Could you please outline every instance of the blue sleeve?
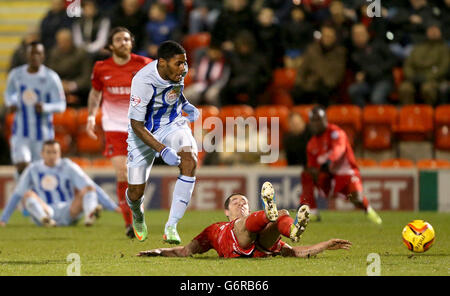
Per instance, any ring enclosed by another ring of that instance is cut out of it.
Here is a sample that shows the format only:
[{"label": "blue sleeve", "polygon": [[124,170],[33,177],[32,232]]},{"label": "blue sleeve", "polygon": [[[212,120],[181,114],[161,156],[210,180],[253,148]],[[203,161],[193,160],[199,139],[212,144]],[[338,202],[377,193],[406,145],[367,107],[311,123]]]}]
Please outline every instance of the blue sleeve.
[{"label": "blue sleeve", "polygon": [[14,68],[9,74],[7,80],[6,89],[4,94],[5,102],[5,106],[8,107],[19,104],[18,103],[18,91],[16,88],[15,82],[15,78],[14,78],[17,71]]},{"label": "blue sleeve", "polygon": [[69,168],[70,178],[72,182],[72,183],[76,189],[80,190],[87,186],[94,186],[95,184],[92,180],[77,164],[66,158],[67,159],[64,159]]},{"label": "blue sleeve", "polygon": [[97,194],[98,201],[106,210],[115,211],[118,206],[117,205],[114,201],[110,199],[110,198],[107,194],[99,185],[95,184],[95,186]]},{"label": "blue sleeve", "polygon": [[0,221],[7,223],[11,215],[14,211],[17,205],[20,201],[22,197],[23,196],[16,193],[14,193],[6,206],[3,211]]},{"label": "blue sleeve", "polygon": [[50,81],[49,86],[49,91],[47,94],[48,98],[46,98],[46,102],[43,105],[43,112],[49,113],[64,112],[66,108],[66,100],[63,88],[62,83],[59,77],[56,73],[49,73]]}]

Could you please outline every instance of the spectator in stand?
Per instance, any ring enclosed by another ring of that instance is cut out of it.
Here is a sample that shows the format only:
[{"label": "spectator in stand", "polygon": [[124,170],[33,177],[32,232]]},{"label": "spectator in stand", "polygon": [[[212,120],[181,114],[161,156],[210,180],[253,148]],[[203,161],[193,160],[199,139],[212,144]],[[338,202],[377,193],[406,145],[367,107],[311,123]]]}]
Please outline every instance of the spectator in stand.
[{"label": "spectator in stand", "polygon": [[271,70],[265,59],[256,50],[256,41],[251,32],[242,30],[236,38],[234,46],[235,50],[230,61],[231,69],[230,78],[221,95],[221,99],[222,105],[237,104],[248,104],[254,107],[258,104],[258,95],[263,93],[271,77]]},{"label": "spectator in stand", "polygon": [[135,38],[135,42],[133,47],[136,52],[140,49],[143,48],[145,35],[145,26],[147,21],[147,17],[145,12],[141,9],[140,5],[139,0],[121,0],[121,2],[113,9],[110,17],[111,23],[111,28],[120,27],[124,27],[131,31]]},{"label": "spectator in stand", "polygon": [[410,53],[414,45],[426,40],[426,29],[430,24],[435,22],[437,16],[431,5],[428,4],[427,0],[409,0],[409,4],[406,8],[399,7],[390,19],[391,23],[395,26],[394,37],[395,35],[395,42],[391,49],[400,57],[405,59]]},{"label": "spectator in stand", "polygon": [[291,11],[289,20],[283,24],[281,28],[283,49],[285,49],[284,56],[284,63],[287,68],[298,68],[302,61],[301,57],[309,44],[313,41],[313,36],[314,28],[305,18],[305,13],[302,6],[294,6]]},{"label": "spectator in stand", "polygon": [[343,79],[345,74],[346,60],[346,49],[336,42],[336,32],[334,28],[326,25],[321,27],[321,37],[319,41],[311,44],[308,48],[304,56],[304,60],[298,71],[293,91],[292,96],[296,104],[309,104],[313,102],[328,106],[333,98],[331,96],[339,86]]},{"label": "spectator in stand", "polygon": [[332,2],[332,0],[303,0],[302,3],[306,10],[308,14],[310,14],[312,18],[315,23],[321,23],[327,19],[328,19],[330,15],[329,12],[329,7]]},{"label": "spectator in stand", "polygon": [[281,30],[280,26],[275,22],[274,11],[270,8],[266,7],[260,10],[258,14],[255,35],[257,42],[257,47],[259,52],[264,55],[266,59],[269,63],[272,69],[284,66],[282,61],[283,53]]},{"label": "spectator in stand", "polygon": [[189,15],[189,34],[193,34],[201,32],[210,32],[213,28],[216,21],[222,9],[222,0],[193,0],[193,8]]},{"label": "spectator in stand", "polygon": [[439,86],[445,79],[449,69],[450,58],[449,55],[449,48],[442,38],[441,31],[438,25],[434,24],[428,27],[426,32],[427,40],[415,46],[410,55],[405,61],[403,69],[405,79],[399,88],[399,97],[402,104],[410,104],[418,102],[415,98],[416,89],[420,89],[420,96],[424,103],[432,105],[437,104]]},{"label": "spectator in stand", "polygon": [[244,29],[253,33],[255,25],[253,16],[248,0],[224,0],[224,7],[217,20],[211,33],[212,36],[221,42],[222,46],[222,49],[229,51],[233,50],[234,46],[233,42],[238,34],[240,32]]},{"label": "spectator in stand", "polygon": [[47,14],[42,20],[40,24],[40,38],[43,45],[47,52],[49,52],[55,44],[55,37],[57,31],[63,28],[71,28],[73,19],[67,16],[65,5],[65,0],[52,0],[50,9]]},{"label": "spectator in stand", "polygon": [[184,94],[192,104],[197,105],[205,104],[219,106],[220,104],[219,94],[228,81],[230,74],[230,67],[219,44],[211,43],[207,49],[199,51],[195,59],[196,63],[189,71],[193,73],[193,83],[184,89]]},{"label": "spectator in stand", "polygon": [[289,115],[289,121],[288,125],[289,129],[283,136],[283,145],[288,165],[298,165],[305,166],[307,163],[307,153],[306,147],[311,135],[309,128],[299,113],[291,112]]},{"label": "spectator in stand", "polygon": [[73,105],[86,106],[87,102],[87,96],[90,89],[90,78],[92,63],[87,52],[83,49],[75,46],[73,42],[71,30],[67,29],[62,29],[57,32],[56,37],[57,42],[55,46],[51,51],[48,60],[48,66],[58,73],[62,81],[64,91],[67,97],[67,103]]},{"label": "spectator in stand", "polygon": [[81,18],[77,19],[73,25],[72,29],[74,42],[75,46],[82,48],[88,52],[93,59],[99,58],[107,42],[108,34],[110,27],[110,20],[106,17],[102,16],[99,11],[95,0],[85,0],[81,2],[82,8],[82,14]]},{"label": "spectator in stand", "polygon": [[289,18],[291,11],[295,6],[294,3],[296,1],[274,0],[262,0],[258,1],[254,1],[252,7],[253,11],[258,11],[262,8],[265,7],[271,8],[274,12],[275,23],[282,24],[285,20]]},{"label": "spectator in stand", "polygon": [[349,15],[344,5],[341,1],[332,1],[329,7],[330,17],[326,22],[328,24],[334,27],[336,31],[338,43],[342,44],[347,48],[349,48],[351,43],[351,29],[352,25],[356,19],[356,15]]},{"label": "spectator in stand", "polygon": [[12,70],[14,68],[23,65],[27,63],[27,60],[26,53],[28,45],[34,42],[39,40],[39,34],[36,30],[32,30],[28,32],[27,32],[25,36],[23,38],[20,44],[15,50],[11,58],[9,67],[8,72]]},{"label": "spectator in stand", "polygon": [[393,88],[392,68],[396,65],[396,59],[391,52],[386,44],[376,40],[371,42],[367,29],[363,24],[359,23],[352,26],[352,38],[354,46],[354,50],[350,55],[350,64],[355,76],[356,81],[349,86],[349,94],[353,103],[363,108],[366,103],[367,98],[369,98],[369,103],[374,104],[383,104],[387,103],[388,97]]},{"label": "spectator in stand", "polygon": [[442,27],[443,38],[450,47],[450,0],[444,0],[444,3],[442,9],[441,7],[440,16],[440,21],[442,25],[441,27]]},{"label": "spectator in stand", "polygon": [[153,59],[157,59],[157,52],[159,45],[163,42],[168,40],[173,39],[173,34],[178,24],[176,19],[175,19],[170,15],[167,14],[166,8],[163,4],[156,2],[150,5],[148,12],[148,21],[145,27],[145,46],[146,50],[143,54]]}]

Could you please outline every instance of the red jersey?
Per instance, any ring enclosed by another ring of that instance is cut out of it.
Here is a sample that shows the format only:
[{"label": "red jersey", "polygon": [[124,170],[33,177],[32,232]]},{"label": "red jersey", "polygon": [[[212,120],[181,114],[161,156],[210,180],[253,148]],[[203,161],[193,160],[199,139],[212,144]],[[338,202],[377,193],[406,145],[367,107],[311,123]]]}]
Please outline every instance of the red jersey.
[{"label": "red jersey", "polygon": [[268,252],[257,249],[255,243],[245,249],[240,247],[233,231],[234,225],[237,219],[230,222],[221,222],[215,223],[206,228],[197,236],[193,239],[199,242],[201,249],[200,254],[214,248],[220,257],[230,258],[239,257],[265,257],[270,255],[274,255],[280,252],[282,247],[285,243],[280,240],[278,240]]},{"label": "red jersey", "polygon": [[330,172],[334,175],[359,175],[359,170],[357,166],[353,150],[345,132],[335,124],[328,124],[327,128],[321,135],[313,136],[309,141],[307,145],[307,163],[308,167],[318,168],[328,160],[330,160]]},{"label": "red jersey", "polygon": [[143,67],[152,61],[152,59],[134,54],[131,54],[131,58],[129,62],[123,65],[119,65],[115,63],[112,57],[102,61],[97,61],[94,66],[91,78],[92,86],[95,90],[102,92],[102,126],[105,131],[118,131],[127,132],[128,124],[128,112],[130,96],[131,84],[133,76]]}]

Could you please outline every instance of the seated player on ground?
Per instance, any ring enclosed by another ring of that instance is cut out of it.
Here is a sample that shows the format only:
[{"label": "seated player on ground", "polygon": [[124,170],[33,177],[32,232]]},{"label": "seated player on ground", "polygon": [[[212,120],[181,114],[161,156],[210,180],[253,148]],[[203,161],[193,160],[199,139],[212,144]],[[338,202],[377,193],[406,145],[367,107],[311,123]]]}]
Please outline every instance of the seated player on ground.
[{"label": "seated player on ground", "polygon": [[206,228],[187,245],[169,248],[162,248],[139,252],[138,256],[151,256],[184,257],[204,253],[211,249],[215,249],[220,257],[230,258],[239,257],[261,257],[281,255],[285,257],[306,257],[313,256],[326,250],[348,249],[352,246],[350,241],[339,239],[333,239],[310,246],[290,246],[281,240],[281,235],[288,237],[294,242],[298,242],[309,221],[309,207],[305,205],[299,207],[295,220],[290,217],[287,210],[278,211],[275,203],[274,190],[271,182],[265,182],[262,187],[261,196],[264,206],[264,210],[250,214],[247,198],[240,194],[233,194],[225,200],[225,214],[230,221],[215,223]]},{"label": "seated player on ground", "polygon": [[37,225],[48,226],[65,226],[75,224],[81,217],[84,213],[84,222],[86,226],[91,226],[99,216],[102,207],[99,203],[103,204],[106,208],[120,213],[120,209],[107,195],[101,188],[92,181],[80,167],[67,158],[61,158],[61,152],[59,143],[53,140],[49,140],[43,143],[42,154],[42,160],[35,161],[28,166],[22,174],[11,198],[6,206],[0,219],[0,226],[5,226],[18,203],[23,199],[23,206],[30,214],[33,220]]}]

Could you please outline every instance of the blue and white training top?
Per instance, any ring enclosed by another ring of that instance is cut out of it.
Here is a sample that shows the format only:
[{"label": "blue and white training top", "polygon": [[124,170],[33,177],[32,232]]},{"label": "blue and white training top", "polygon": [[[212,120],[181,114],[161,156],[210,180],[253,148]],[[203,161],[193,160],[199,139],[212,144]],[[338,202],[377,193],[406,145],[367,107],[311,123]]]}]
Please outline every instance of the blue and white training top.
[{"label": "blue and white training top", "polygon": [[[128,113],[128,118],[144,122],[147,129],[152,133],[156,132],[160,128],[183,119],[182,114],[182,107],[188,103],[182,92],[184,87],[184,77],[180,82],[176,83],[165,80],[159,75],[157,68],[158,61],[156,60],[143,67],[135,76],[132,81],[130,99],[130,105]],[[129,133],[133,132],[129,125]]]},{"label": "blue and white training top", "polygon": [[[18,183],[11,198],[5,208],[0,221],[7,222],[17,205],[27,191],[32,190],[45,202],[51,206],[55,206],[59,203],[71,201],[75,195],[75,189],[80,190],[87,186],[91,186],[98,187],[92,180],[77,164],[66,158],[62,158],[54,167],[50,167],[44,164],[44,160],[39,160],[32,163],[27,167],[21,175]],[[109,198],[104,192],[100,192],[97,187],[97,196],[100,204],[105,205],[106,203],[106,208],[112,208],[113,209],[117,206]]]},{"label": "blue and white training top", "polygon": [[[53,113],[58,112],[63,112],[66,108],[66,101],[62,84],[60,79],[57,73],[42,64],[37,73],[30,73],[27,71],[28,65],[26,64],[12,69],[8,76],[5,94],[5,105],[8,107],[15,105],[17,109],[14,120],[12,131],[12,135],[18,137],[29,138],[35,140],[43,141],[54,138],[53,119]],[[38,102],[42,103],[43,109],[42,113],[35,112],[35,106]]]}]

